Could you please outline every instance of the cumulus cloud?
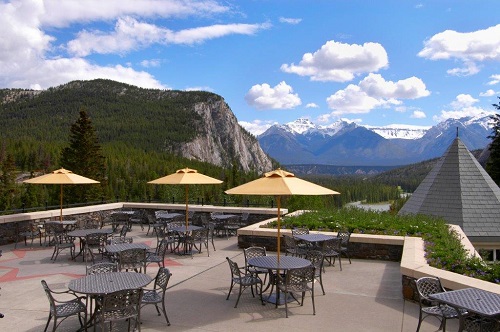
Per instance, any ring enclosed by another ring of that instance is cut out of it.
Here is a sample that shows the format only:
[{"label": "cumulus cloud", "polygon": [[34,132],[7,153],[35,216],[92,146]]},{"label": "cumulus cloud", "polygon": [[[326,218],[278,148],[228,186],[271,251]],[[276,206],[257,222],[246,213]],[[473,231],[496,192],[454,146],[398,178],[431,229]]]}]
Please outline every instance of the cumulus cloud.
[{"label": "cumulus cloud", "polygon": [[257,136],[263,133],[274,124],[277,124],[277,122],[267,121],[257,120],[255,120],[251,122],[243,121],[239,121],[238,123],[249,132],[253,134],[255,136]]},{"label": "cumulus cloud", "polygon": [[288,18],[280,17],[278,22],[290,24],[296,25],[294,24],[298,24],[303,20],[300,18]]},{"label": "cumulus cloud", "polygon": [[449,74],[458,75],[471,75],[476,73],[480,70],[476,65],[476,63],[490,60],[495,61],[500,61],[500,24],[486,29],[463,33],[452,30],[447,30],[439,33],[433,36],[424,43],[424,47],[417,55],[421,57],[432,60],[443,60],[456,59],[462,61],[464,65],[462,68],[454,68],[448,71]]},{"label": "cumulus cloud", "polygon": [[410,117],[412,118],[419,119],[426,118],[426,116],[425,112],[417,110],[415,111],[414,111]]},{"label": "cumulus cloud", "polygon": [[479,107],[473,105],[479,101],[468,94],[459,94],[453,102],[450,103],[450,110],[442,110],[439,115],[433,116],[433,121],[440,122],[450,118],[457,119],[470,116],[485,116],[489,114],[494,114],[495,112],[491,110],[486,110]]},{"label": "cumulus cloud", "polygon": [[297,106],[301,105],[301,100],[298,95],[293,93],[293,88],[282,81],[274,87],[271,87],[268,83],[254,85],[246,94],[245,99],[249,105],[261,110],[268,109],[291,109]]},{"label": "cumulus cloud", "polygon": [[415,99],[425,97],[430,94],[422,80],[416,77],[412,77],[395,82],[387,81],[379,74],[370,74],[357,85],[351,84],[346,89],[337,91],[332,95],[327,98],[328,107],[333,110],[333,115],[364,113],[369,113],[372,109],[380,107],[388,107],[402,104],[401,99]]},{"label": "cumulus cloud", "polygon": [[[44,89],[74,80],[88,80],[98,78],[105,78],[148,88],[168,89],[150,74],[127,65],[99,65],[84,57],[92,53],[112,53],[122,54],[155,43],[195,43],[232,34],[250,34],[269,25],[235,24],[207,26],[174,32],[159,26],[138,21],[141,19],[154,19],[199,16],[205,17],[230,11],[230,7],[224,6],[213,0],[186,1],[162,0],[145,0],[140,2],[131,0],[111,1],[92,0],[80,1],[69,1],[47,0],[42,1],[22,0],[15,0],[8,2],[0,2],[0,11],[2,15],[0,22],[0,67],[2,71],[0,78],[0,86],[14,88],[30,88]],[[66,40],[58,41],[51,33],[56,33],[57,28],[85,26],[90,23],[103,23],[101,27],[115,19],[116,23],[112,32],[85,30],[75,32],[76,38],[65,45]],[[156,65],[155,61],[144,61],[138,65],[149,67]],[[60,53],[65,49],[69,54]]]},{"label": "cumulus cloud", "polygon": [[158,59],[151,59],[149,60],[145,60],[141,61],[140,65],[147,68],[156,67],[160,66],[161,61]]},{"label": "cumulus cloud", "polygon": [[381,44],[369,42],[362,45],[336,42],[332,40],[327,42],[318,50],[313,53],[308,53],[304,54],[299,64],[283,64],[280,69],[286,73],[296,74],[300,76],[307,76],[314,81],[329,81],[344,82],[352,80],[357,75],[370,72],[375,72],[388,66],[388,56]]}]

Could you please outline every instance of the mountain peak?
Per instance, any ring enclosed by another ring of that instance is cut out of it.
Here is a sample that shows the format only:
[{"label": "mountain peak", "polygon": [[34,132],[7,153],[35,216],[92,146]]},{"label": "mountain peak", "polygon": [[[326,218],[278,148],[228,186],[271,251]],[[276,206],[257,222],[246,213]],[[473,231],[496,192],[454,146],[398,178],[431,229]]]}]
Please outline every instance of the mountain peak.
[{"label": "mountain peak", "polygon": [[307,118],[299,118],[294,121],[290,122],[289,122],[281,126],[285,130],[294,134],[302,134],[307,131],[313,129],[317,129],[317,126],[313,123]]}]

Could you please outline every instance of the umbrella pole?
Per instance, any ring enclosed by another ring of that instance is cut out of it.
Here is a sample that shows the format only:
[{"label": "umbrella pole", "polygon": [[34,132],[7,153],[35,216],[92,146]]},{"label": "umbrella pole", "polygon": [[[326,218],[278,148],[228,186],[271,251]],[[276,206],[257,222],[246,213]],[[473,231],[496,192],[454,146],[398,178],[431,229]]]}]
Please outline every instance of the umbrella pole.
[{"label": "umbrella pole", "polygon": [[63,186],[61,183],[60,188],[60,222],[62,222],[63,217],[62,217],[63,201]]},{"label": "umbrella pole", "polygon": [[186,230],[188,227],[188,197],[189,191],[187,183],[185,186],[185,193],[186,205],[185,220]]},{"label": "umbrella pole", "polygon": [[277,196],[277,209],[278,213],[277,222],[277,259],[279,263],[280,257],[280,246],[281,236],[280,232],[281,228],[280,219],[280,200],[281,196]]}]

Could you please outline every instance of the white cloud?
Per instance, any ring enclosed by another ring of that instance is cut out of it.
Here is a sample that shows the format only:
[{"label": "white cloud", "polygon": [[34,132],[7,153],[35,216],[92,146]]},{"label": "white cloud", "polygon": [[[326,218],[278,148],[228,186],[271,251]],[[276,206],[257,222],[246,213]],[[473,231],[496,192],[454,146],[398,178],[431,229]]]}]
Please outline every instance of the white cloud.
[{"label": "white cloud", "polygon": [[490,78],[493,79],[486,84],[490,85],[495,85],[499,83],[500,83],[500,74],[495,74],[497,75],[491,75]]},{"label": "white cloud", "polygon": [[161,62],[159,59],[151,59],[149,60],[144,60],[140,62],[141,66],[148,68],[155,67],[159,67]]},{"label": "white cloud", "polygon": [[428,96],[430,93],[421,79],[413,77],[395,82],[387,81],[379,74],[370,74],[357,85],[350,84],[346,89],[338,91],[326,99],[330,109],[334,110],[332,114],[336,115],[354,113],[369,113],[372,109],[380,107],[389,107],[395,105],[402,105],[401,99],[415,99]]},{"label": "white cloud", "polygon": [[303,55],[302,59],[298,65],[293,64],[284,64],[280,67],[283,72],[296,74],[300,76],[309,76],[312,81],[330,81],[343,82],[352,80],[357,75],[370,72],[375,72],[388,66],[388,57],[386,51],[380,44],[371,42],[361,45],[336,42],[332,40],[327,42],[318,50],[313,53],[307,53]]},{"label": "white cloud", "polygon": [[493,96],[497,94],[498,94],[498,93],[491,89],[488,89],[488,90],[479,94],[482,97],[488,97]]},{"label": "white cloud", "polygon": [[294,24],[298,24],[303,20],[300,18],[288,18],[280,17],[278,22],[290,24],[296,25]]},{"label": "white cloud", "polygon": [[309,108],[320,108],[318,107],[320,106],[315,103],[309,103],[304,107]]},{"label": "white cloud", "polygon": [[450,106],[454,109],[459,109],[463,108],[470,107],[479,101],[479,100],[472,97],[471,95],[467,94],[459,94],[453,102],[451,102]]},{"label": "white cloud", "polygon": [[243,121],[239,121],[239,124],[249,132],[256,136],[260,135],[273,125],[278,123],[270,121],[255,120],[251,122]]},{"label": "white cloud", "polygon": [[425,112],[416,110],[417,111],[414,111],[410,117],[413,118],[417,119],[421,119],[426,118],[426,116]]},{"label": "white cloud", "polygon": [[282,81],[274,87],[271,87],[268,83],[254,85],[246,94],[245,99],[248,104],[260,110],[269,109],[290,109],[302,104],[298,94],[293,94],[293,88]]},{"label": "white cloud", "polygon": [[266,29],[270,27],[268,23],[260,24],[239,24],[217,25],[187,29],[176,32],[162,27],[147,23],[143,23],[131,17],[125,17],[117,20],[114,31],[110,33],[106,33],[99,31],[83,31],[78,34],[77,38],[68,43],[68,52],[76,56],[82,57],[94,53],[104,54],[113,53],[123,53],[148,46],[155,43],[164,44],[183,44],[190,45],[205,42],[203,41],[234,34],[251,35],[262,29]]},{"label": "white cloud", "polygon": [[480,101],[467,94],[459,94],[456,98],[450,105],[451,110],[442,110],[439,115],[433,116],[433,121],[440,122],[450,118],[457,119],[470,116],[484,116],[490,114],[494,114],[495,112],[490,110],[486,110],[479,107],[474,106],[474,104]]},{"label": "white cloud", "polygon": [[463,33],[452,30],[447,30],[439,33],[433,36],[424,43],[424,47],[417,55],[421,57],[433,60],[443,60],[456,59],[461,60],[464,64],[464,68],[455,68],[448,71],[449,74],[458,75],[471,75],[477,73],[479,70],[475,63],[491,60],[494,61],[500,61],[500,24],[486,29]]}]

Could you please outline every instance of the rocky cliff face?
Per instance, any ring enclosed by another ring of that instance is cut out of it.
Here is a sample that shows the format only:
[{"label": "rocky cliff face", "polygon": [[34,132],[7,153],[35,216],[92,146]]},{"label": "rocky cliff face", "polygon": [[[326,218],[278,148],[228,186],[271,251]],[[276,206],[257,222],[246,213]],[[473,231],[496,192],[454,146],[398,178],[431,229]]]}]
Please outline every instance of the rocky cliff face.
[{"label": "rocky cliff face", "polygon": [[272,169],[272,164],[271,160],[261,148],[257,139],[243,129],[238,123],[236,118],[224,100],[215,98],[205,102],[199,102],[194,105],[195,112],[203,118],[204,126],[204,130],[198,134],[194,140],[185,143],[179,148],[179,152],[182,156],[207,162],[224,167],[231,167],[234,162],[239,163],[245,172],[251,170],[261,173],[268,171]]}]

